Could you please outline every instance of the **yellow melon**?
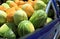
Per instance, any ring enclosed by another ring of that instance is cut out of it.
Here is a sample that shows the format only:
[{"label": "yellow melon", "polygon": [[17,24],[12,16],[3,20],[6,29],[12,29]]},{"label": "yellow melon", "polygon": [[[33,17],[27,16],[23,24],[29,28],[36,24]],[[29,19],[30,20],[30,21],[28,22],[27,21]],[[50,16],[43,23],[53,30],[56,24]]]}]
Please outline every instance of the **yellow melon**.
[{"label": "yellow melon", "polygon": [[7,9],[5,7],[0,5],[0,10],[6,11],[5,10]]},{"label": "yellow melon", "polygon": [[15,12],[16,11],[14,7],[10,8],[6,10],[7,16],[7,20],[8,22],[12,22],[13,20],[13,16]]},{"label": "yellow melon", "polygon": [[34,11],[33,7],[29,4],[24,4],[22,7],[22,8],[27,14],[29,18],[34,12]]}]

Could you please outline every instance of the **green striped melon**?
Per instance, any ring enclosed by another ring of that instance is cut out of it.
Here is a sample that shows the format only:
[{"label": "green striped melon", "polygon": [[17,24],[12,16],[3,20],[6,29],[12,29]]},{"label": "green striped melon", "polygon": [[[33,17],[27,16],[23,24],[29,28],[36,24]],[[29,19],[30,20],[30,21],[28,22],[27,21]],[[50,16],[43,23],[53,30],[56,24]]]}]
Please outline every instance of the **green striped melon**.
[{"label": "green striped melon", "polygon": [[35,28],[38,28],[44,25],[46,21],[47,17],[47,15],[45,11],[43,10],[38,10],[37,12],[36,10],[29,20],[32,22]]},{"label": "green striped melon", "polygon": [[20,22],[18,26],[18,32],[19,36],[24,36],[35,31],[33,24],[29,21],[27,20],[23,20],[25,21]]}]

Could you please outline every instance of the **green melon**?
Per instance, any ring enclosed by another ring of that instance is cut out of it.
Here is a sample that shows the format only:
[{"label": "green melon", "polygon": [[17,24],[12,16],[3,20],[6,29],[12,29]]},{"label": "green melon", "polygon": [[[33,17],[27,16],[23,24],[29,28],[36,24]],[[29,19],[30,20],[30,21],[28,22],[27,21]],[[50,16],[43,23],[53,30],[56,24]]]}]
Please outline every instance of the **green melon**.
[{"label": "green melon", "polygon": [[8,27],[16,33],[16,29],[15,31],[16,28],[16,25],[12,22],[8,22],[6,23],[5,23]]},{"label": "green melon", "polygon": [[12,39],[16,39],[16,37],[13,31],[5,24],[3,24],[0,28],[0,36],[4,37],[2,38]]},{"label": "green melon", "polygon": [[2,6],[4,6],[6,9],[10,8],[8,4],[7,3],[3,3]]},{"label": "green melon", "polygon": [[26,20],[22,21],[20,24],[19,22],[18,28],[18,32],[19,36],[24,36],[35,31],[33,24],[29,21]]},{"label": "green melon", "polygon": [[46,23],[47,24],[51,22],[52,20],[53,19],[48,17]]},{"label": "green melon", "polygon": [[7,15],[4,11],[0,10],[0,24],[2,24],[6,22],[6,19]]},{"label": "green melon", "polygon": [[49,0],[40,0],[42,1],[47,4],[48,4]]},{"label": "green melon", "polygon": [[49,0],[36,0],[38,1],[42,1],[46,4],[48,4]]},{"label": "green melon", "polygon": [[45,11],[43,10],[38,10],[37,12],[36,10],[29,20],[32,22],[35,28],[38,28],[44,25],[46,21],[47,17],[47,15]]},{"label": "green melon", "polygon": [[11,2],[15,2],[13,1],[6,1],[6,3],[9,5]]},{"label": "green melon", "polygon": [[43,9],[44,11],[46,8],[46,4],[42,1],[36,1],[35,6],[34,4],[34,9],[37,10]]},{"label": "green melon", "polygon": [[26,12],[22,10],[17,10],[14,15],[13,17],[14,19],[15,24],[18,25],[20,22],[24,20],[28,20],[28,18]]}]

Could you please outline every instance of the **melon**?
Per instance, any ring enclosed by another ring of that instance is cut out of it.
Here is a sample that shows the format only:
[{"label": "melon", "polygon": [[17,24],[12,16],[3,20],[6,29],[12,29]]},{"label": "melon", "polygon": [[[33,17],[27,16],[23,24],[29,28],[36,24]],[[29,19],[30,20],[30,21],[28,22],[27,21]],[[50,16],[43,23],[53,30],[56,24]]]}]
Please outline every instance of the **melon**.
[{"label": "melon", "polygon": [[13,1],[7,1],[6,3],[11,7],[17,6],[17,4]]},{"label": "melon", "polygon": [[53,19],[48,17],[46,23],[47,24],[51,22],[52,20]]},{"label": "melon", "polygon": [[34,5],[34,9],[37,10],[43,9],[44,11],[46,8],[46,4],[42,1],[36,1],[36,3]]},{"label": "melon", "polygon": [[43,10],[37,10],[39,11],[35,11],[33,15],[31,16],[29,20],[31,21],[36,29],[41,27],[44,26],[45,22],[46,22],[47,16],[46,12]]},{"label": "melon", "polygon": [[12,39],[16,39],[16,37],[13,31],[5,24],[3,24],[0,28],[0,36],[4,37],[2,38]]},{"label": "melon", "polygon": [[51,0],[35,0],[38,1],[42,1],[46,4],[49,4],[47,3]]},{"label": "melon", "polygon": [[6,22],[6,18],[7,16],[6,12],[5,12],[1,10],[0,11],[0,24],[2,24]]},{"label": "melon", "polygon": [[0,10],[5,11],[7,9],[5,7],[0,5]]},{"label": "melon", "polygon": [[47,4],[48,4],[49,0],[40,0],[42,1]]},{"label": "melon", "polygon": [[34,10],[32,6],[33,5],[28,4],[24,4],[22,7],[22,9],[26,12],[28,17],[32,17],[31,16],[34,12]]},{"label": "melon", "polygon": [[14,2],[18,5],[23,5],[27,2],[21,1],[16,1]]},{"label": "melon", "polygon": [[29,21],[27,20],[23,20],[25,21],[20,22],[18,26],[18,32],[19,36],[24,36],[35,31],[33,24]]},{"label": "melon", "polygon": [[17,26],[21,21],[25,20],[29,20],[28,19],[26,12],[22,10],[17,10],[14,15],[13,17],[14,21],[14,22]]},{"label": "melon", "polygon": [[6,22],[8,23],[4,23],[15,33],[16,33],[16,29],[15,31],[16,28],[16,25],[12,22]]},{"label": "melon", "polygon": [[28,1],[27,3],[31,5],[32,5],[33,8],[36,2],[35,0],[33,1]]},{"label": "melon", "polygon": [[13,18],[15,11],[16,11],[14,7],[10,8],[9,8],[5,10],[7,14],[7,22],[13,22],[14,21]]},{"label": "melon", "polygon": [[10,8],[8,4],[7,3],[3,3],[2,6],[3,6],[7,9],[8,8]]}]

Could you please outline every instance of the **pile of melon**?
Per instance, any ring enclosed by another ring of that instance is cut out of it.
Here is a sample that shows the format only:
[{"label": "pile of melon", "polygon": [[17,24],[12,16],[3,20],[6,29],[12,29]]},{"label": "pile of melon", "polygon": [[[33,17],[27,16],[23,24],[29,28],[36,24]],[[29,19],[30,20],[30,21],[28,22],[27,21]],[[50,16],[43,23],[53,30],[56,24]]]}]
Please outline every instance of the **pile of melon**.
[{"label": "pile of melon", "polygon": [[44,27],[44,25],[45,25],[51,22],[52,20],[52,19],[48,17],[45,11],[48,1],[49,0],[7,0],[6,3],[2,3],[0,6],[0,37],[4,38],[5,39],[16,39],[26,35],[32,33],[37,29]]}]

